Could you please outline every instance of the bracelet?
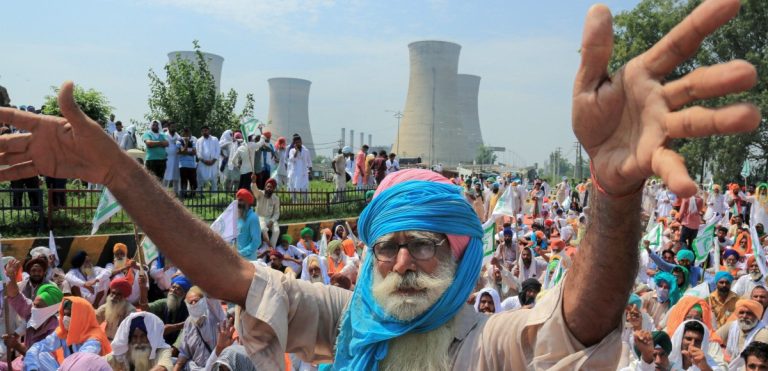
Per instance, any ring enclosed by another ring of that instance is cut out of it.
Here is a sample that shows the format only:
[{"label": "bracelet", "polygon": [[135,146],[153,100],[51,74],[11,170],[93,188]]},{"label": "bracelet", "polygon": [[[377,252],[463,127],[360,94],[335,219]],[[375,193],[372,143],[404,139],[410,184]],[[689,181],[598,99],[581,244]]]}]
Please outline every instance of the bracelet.
[{"label": "bracelet", "polygon": [[645,184],[645,179],[636,190],[624,195],[614,195],[607,192],[599,183],[595,175],[594,165],[592,160],[590,160],[590,173],[591,179],[594,185],[596,190],[600,193],[610,198],[615,199],[619,199],[627,197],[633,195],[642,190]]}]

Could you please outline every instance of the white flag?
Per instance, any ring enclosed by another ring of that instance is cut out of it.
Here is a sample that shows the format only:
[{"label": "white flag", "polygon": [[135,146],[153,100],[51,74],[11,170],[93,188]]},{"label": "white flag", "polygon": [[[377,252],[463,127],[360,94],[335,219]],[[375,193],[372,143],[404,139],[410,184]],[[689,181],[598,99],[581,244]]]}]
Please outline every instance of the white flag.
[{"label": "white flag", "polygon": [[228,243],[230,243],[237,238],[238,234],[237,224],[238,212],[238,204],[236,200],[231,203],[228,206],[224,211],[211,225],[211,229],[215,231],[219,235]]},{"label": "white flag", "polygon": [[514,187],[507,186],[502,194],[497,201],[497,202],[492,213],[492,217],[504,216],[515,217],[516,215],[515,211],[516,209],[516,191],[512,191]]},{"label": "white flag", "polygon": [[326,256],[328,241],[325,233],[321,233],[322,235],[321,239],[318,243],[318,249],[321,257],[325,257]]},{"label": "white flag", "polygon": [[661,248],[662,242],[662,232],[663,228],[661,223],[656,223],[641,240],[640,247],[642,250],[644,241],[649,241],[649,248],[653,251],[657,251]]},{"label": "white flag", "polygon": [[51,230],[49,234],[49,248],[51,252],[54,256],[54,261],[57,266],[60,262],[54,237],[52,230]]},{"label": "white flag", "polygon": [[105,186],[101,196],[93,220],[93,227],[91,233],[91,235],[95,234],[102,223],[110,219],[111,217],[122,209],[120,205],[116,199]]},{"label": "white flag", "polygon": [[695,264],[697,265],[706,261],[715,243],[714,239],[715,223],[712,223],[700,228],[692,244],[692,249],[695,256]]},{"label": "white flag", "polygon": [[710,296],[710,292],[709,287],[707,281],[700,284],[685,291],[684,295],[694,296],[702,299],[706,299]]}]

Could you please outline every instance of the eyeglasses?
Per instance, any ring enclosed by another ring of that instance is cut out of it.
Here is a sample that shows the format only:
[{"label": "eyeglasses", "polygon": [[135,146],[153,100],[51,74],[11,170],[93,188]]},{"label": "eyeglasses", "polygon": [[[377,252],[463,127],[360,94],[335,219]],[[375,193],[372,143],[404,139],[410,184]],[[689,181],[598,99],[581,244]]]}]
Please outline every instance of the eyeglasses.
[{"label": "eyeglasses", "polygon": [[374,254],[377,260],[381,262],[393,262],[402,247],[406,247],[410,255],[416,260],[428,260],[435,256],[436,247],[443,244],[446,240],[437,241],[427,238],[416,238],[408,241],[407,243],[401,244],[391,241],[377,242],[373,247]]}]

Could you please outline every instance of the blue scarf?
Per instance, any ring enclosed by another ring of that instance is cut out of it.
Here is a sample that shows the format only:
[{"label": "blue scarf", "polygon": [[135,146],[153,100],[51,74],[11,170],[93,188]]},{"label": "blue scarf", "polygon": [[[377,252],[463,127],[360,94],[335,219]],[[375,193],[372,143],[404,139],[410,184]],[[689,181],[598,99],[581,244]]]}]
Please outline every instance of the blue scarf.
[{"label": "blue scarf", "polygon": [[[455,316],[463,306],[474,288],[482,264],[482,241],[483,231],[479,220],[457,186],[433,182],[413,180],[397,184],[377,195],[361,214],[358,225],[360,238],[369,247],[349,306],[343,316],[339,335],[337,339],[334,366],[335,370],[376,370],[387,354],[389,340],[408,333],[426,333],[443,325]],[[375,257],[372,250],[373,243],[385,235],[400,231],[424,231],[469,236],[470,241],[458,265],[454,282],[434,305],[413,320],[401,321],[386,313],[377,303],[371,292]]]}]

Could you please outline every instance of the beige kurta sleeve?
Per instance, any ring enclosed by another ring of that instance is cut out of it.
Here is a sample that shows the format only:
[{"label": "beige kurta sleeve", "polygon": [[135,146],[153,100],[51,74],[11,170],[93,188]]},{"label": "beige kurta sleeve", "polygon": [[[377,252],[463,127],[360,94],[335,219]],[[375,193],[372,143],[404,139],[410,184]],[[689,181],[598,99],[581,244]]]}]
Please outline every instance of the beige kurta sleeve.
[{"label": "beige kurta sleeve", "polygon": [[353,293],[337,287],[314,284],[287,276],[278,271],[258,265],[247,296],[245,310],[241,312],[240,318],[242,331],[240,335],[243,345],[258,369],[285,369],[284,360],[284,353],[294,353],[307,362],[329,362],[333,360],[335,342],[341,317]]},{"label": "beige kurta sleeve", "polygon": [[599,343],[587,348],[579,342],[570,331],[565,321],[562,304],[562,290],[564,286],[562,283],[550,290],[534,308],[496,314],[490,317],[483,327],[475,330],[476,335],[469,334],[459,352],[454,370],[462,369],[462,363],[476,358],[463,369],[485,370],[616,370],[620,357],[622,344],[621,337],[621,325],[608,335]]}]

